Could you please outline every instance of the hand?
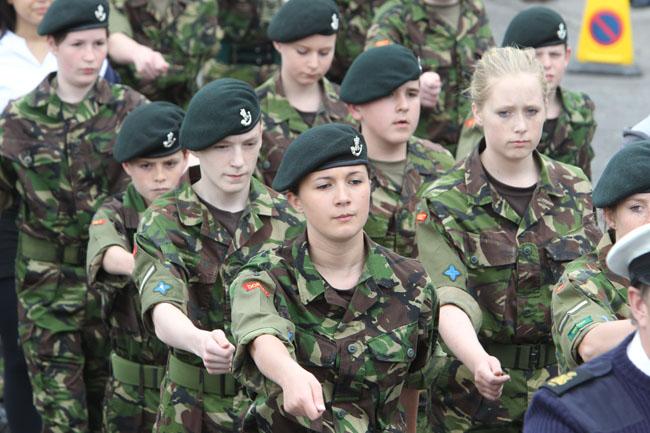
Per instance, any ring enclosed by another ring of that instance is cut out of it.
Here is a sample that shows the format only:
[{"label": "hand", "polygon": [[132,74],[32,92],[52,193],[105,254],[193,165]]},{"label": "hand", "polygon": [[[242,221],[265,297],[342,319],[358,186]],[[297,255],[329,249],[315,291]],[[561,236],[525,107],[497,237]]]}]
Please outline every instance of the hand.
[{"label": "hand", "polygon": [[495,357],[487,355],[481,362],[477,364],[474,370],[474,378],[475,384],[479,392],[486,398],[490,400],[496,400],[500,398],[503,388],[504,383],[510,380],[510,376],[502,372],[499,360]]},{"label": "hand", "polygon": [[200,340],[198,354],[202,359],[205,366],[209,374],[222,374],[231,372],[232,360],[235,348],[229,341],[222,330],[215,330],[211,331],[200,331],[203,333]]},{"label": "hand", "polygon": [[441,83],[440,76],[435,72],[429,71],[423,73],[420,77],[420,88],[421,106],[428,108],[435,108],[438,102],[438,97],[441,90]]},{"label": "hand", "polygon": [[138,52],[133,56],[133,63],[137,73],[139,75],[146,81],[151,81],[167,72],[169,65],[160,53],[150,48],[143,45],[140,45]]},{"label": "hand", "polygon": [[318,381],[315,376],[296,364],[296,368],[291,371],[287,376],[287,380],[282,384],[284,403],[284,409],[290,414],[294,416],[305,416],[313,421],[320,418],[325,409],[321,385]]}]

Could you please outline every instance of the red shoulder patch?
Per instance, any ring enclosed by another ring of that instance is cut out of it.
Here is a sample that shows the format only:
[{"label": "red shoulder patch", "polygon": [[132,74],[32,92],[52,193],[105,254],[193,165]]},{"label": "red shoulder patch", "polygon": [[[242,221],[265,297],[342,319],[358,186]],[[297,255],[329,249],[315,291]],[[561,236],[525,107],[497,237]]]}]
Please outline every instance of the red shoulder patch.
[{"label": "red shoulder patch", "polygon": [[97,220],[93,220],[91,223],[91,225],[102,225],[108,222],[107,221],[106,219],[99,219]]},{"label": "red shoulder patch", "polygon": [[375,47],[379,47],[389,45],[392,43],[389,39],[384,39],[376,42],[374,44]]},{"label": "red shoulder patch", "polygon": [[428,216],[426,212],[422,211],[421,211],[417,213],[416,218],[416,222],[419,223],[425,222]]},{"label": "red shoulder patch", "polygon": [[243,283],[242,287],[245,291],[249,292],[254,290],[257,289],[261,290],[262,292],[267,298],[270,297],[270,293],[268,291],[263,285],[261,282],[257,281],[248,281],[244,283]]},{"label": "red shoulder patch", "polygon": [[465,128],[470,129],[474,127],[476,123],[476,121],[474,117],[472,116],[465,120],[464,125]]}]

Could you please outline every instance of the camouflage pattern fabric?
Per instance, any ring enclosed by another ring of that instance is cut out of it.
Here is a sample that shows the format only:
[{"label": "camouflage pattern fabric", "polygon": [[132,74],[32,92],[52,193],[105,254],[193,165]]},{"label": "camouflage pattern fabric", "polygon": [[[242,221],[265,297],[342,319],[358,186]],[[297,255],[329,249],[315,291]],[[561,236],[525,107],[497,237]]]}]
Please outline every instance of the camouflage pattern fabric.
[{"label": "camouflage pattern fabric", "polygon": [[[111,0],[112,9],[124,15],[131,25],[132,37],[136,42],[160,52],[169,64],[169,68],[166,74],[148,82],[143,81],[136,73],[133,65],[116,67],[123,82],[139,90],[152,100],[166,100],[184,107],[198,89],[197,77],[207,63],[213,59],[219,49],[218,2],[209,0],[178,1],[162,0]],[[202,77],[206,83],[220,76]]]},{"label": "camouflage pattern fabric", "polygon": [[371,204],[369,217],[364,229],[372,240],[402,256],[413,258],[417,257],[417,247],[415,243],[415,211],[419,200],[417,194],[421,187],[433,181],[453,166],[453,156],[441,146],[428,141],[412,137],[407,144],[407,163],[404,173],[404,177],[401,185],[397,185],[387,176],[371,163],[370,170],[370,178],[372,183]]},{"label": "camouflage pattern fabric", "polygon": [[346,105],[338,98],[339,87],[325,79],[320,82],[322,98],[321,106],[316,114],[313,125],[308,125],[297,110],[290,104],[285,95],[279,72],[256,89],[262,113],[264,126],[262,146],[258,160],[256,176],[270,187],[287,147],[297,136],[306,131],[311,127],[328,123],[341,122],[350,123]]},{"label": "camouflage pattern fabric", "polygon": [[[102,315],[109,328],[112,351],[121,357],[138,364],[165,367],[167,359],[168,348],[153,335],[145,331],[141,318],[139,293],[131,277],[112,275],[103,270],[102,265],[104,254],[109,247],[114,245],[122,247],[127,251],[133,251],[133,237],[137,229],[140,218],[147,207],[143,198],[136,190],[133,184],[129,184],[125,193],[108,200],[97,212],[93,218],[89,230],[87,269],[89,285],[96,287],[102,298]],[[106,433],[139,432],[151,433],[159,404],[159,389],[125,383],[113,376],[107,385],[104,403],[104,429]]]},{"label": "camouflage pattern fabric", "polygon": [[[303,227],[300,219],[282,196],[252,178],[249,201],[233,237],[214,217],[199,199],[188,182],[183,183],[176,191],[166,194],[155,201],[144,214],[136,238],[136,266],[134,274],[141,296],[144,324],[152,332],[151,310],[158,303],[165,302],[174,305],[186,314],[196,327],[206,330],[221,329],[230,337],[230,300],[227,293],[227,287],[239,270],[253,255],[300,233]],[[162,386],[161,401],[156,427],[157,432],[173,432],[184,431],[194,433],[205,431],[236,432],[240,430],[243,417],[251,403],[239,385],[235,396],[222,396],[215,393],[197,393],[166,378]],[[174,349],[175,356],[183,362],[202,367],[202,360],[193,354]]]},{"label": "camouflage pattern fabric", "polygon": [[[14,201],[19,201],[19,247],[16,260],[16,272],[20,335],[32,382],[36,407],[42,416],[45,432],[84,432],[101,430],[101,405],[107,373],[108,349],[106,329],[100,318],[100,301],[98,293],[87,286],[83,255],[88,238],[88,229],[92,216],[108,195],[124,189],[127,179],[120,166],[112,157],[112,148],[119,128],[127,113],[146,101],[141,95],[125,86],[110,85],[101,78],[79,104],[71,105],[60,100],[56,94],[57,82],[53,72],[35,90],[8,105],[0,122],[0,208],[5,209]],[[53,256],[64,249],[77,252],[77,260],[43,260],[34,255]],[[25,250],[25,245],[31,238],[47,246],[42,252]]]},{"label": "camouflage pattern fabric", "polygon": [[[257,397],[250,414],[257,423],[257,431],[266,433],[275,432],[313,431],[345,433],[366,432],[403,432],[405,428],[403,415],[397,406],[402,387],[425,389],[428,385],[426,378],[431,365],[431,353],[437,339],[437,299],[426,273],[417,261],[401,257],[365,238],[367,254],[363,272],[349,302],[342,298],[323,280],[309,256],[306,234],[278,248],[261,254],[252,259],[229,288],[233,303],[232,328],[237,347],[232,370]],[[306,418],[290,416],[282,407],[282,392],[278,385],[263,377],[248,354],[247,344],[263,333],[274,335],[281,340],[298,363],[313,374],[322,385],[326,410],[318,420],[311,422]]]},{"label": "camouflage pattern fabric", "polygon": [[[268,26],[272,18],[283,4],[285,0],[219,0],[219,24],[222,36],[220,50],[216,58],[204,67],[202,75],[213,78],[220,77],[227,77],[239,79],[248,82],[251,86],[256,87],[268,80],[278,68],[279,56],[275,51],[266,35]],[[209,81],[204,78],[200,78],[205,84]]]},{"label": "camouflage pattern fabric", "polygon": [[[468,313],[483,346],[538,345],[551,348],[551,288],[559,279],[566,263],[592,250],[601,235],[595,221],[591,199],[591,185],[580,169],[554,161],[536,152],[534,158],[540,168],[540,180],[523,217],[519,216],[505,199],[489,184],[477,148],[469,158],[433,183],[422,195],[426,202],[415,233],[419,246],[443,238],[456,254],[456,259],[425,255],[422,250],[419,257],[429,274],[447,283],[437,290],[441,305],[454,304]],[[507,368],[512,378],[504,388],[503,396],[498,403],[481,398],[473,383],[473,378],[468,369],[450,355],[447,368],[430,391],[429,422],[433,431],[517,431],[521,429],[527,404],[537,388],[558,371],[550,353],[550,362],[540,367],[539,358],[526,360],[527,368]]]},{"label": "camouflage pattern fabric", "polygon": [[[595,155],[591,143],[597,125],[593,115],[595,108],[593,101],[586,94],[558,88],[562,107],[555,129],[552,135],[545,130],[538,146],[537,150],[555,160],[580,167],[587,176],[591,179],[591,161]],[[458,161],[466,157],[475,148],[484,136],[481,127],[477,125],[471,111],[463,124],[455,159]]]},{"label": "camouflage pattern fabric", "polygon": [[334,82],[340,84],[350,66],[356,57],[363,52],[367,33],[371,25],[373,16],[378,8],[386,2],[386,0],[341,0],[336,2],[339,8],[341,18],[337,38],[334,60],[326,76]]},{"label": "camouflage pattern fabric", "polygon": [[583,362],[578,353],[578,348],[584,337],[591,329],[599,324],[609,321],[632,318],[627,301],[627,288],[630,284],[628,280],[610,271],[606,264],[606,256],[612,246],[610,235],[605,233],[596,250],[568,264],[562,277],[553,289],[552,302],[553,324],[552,333],[557,351],[558,363],[561,373],[574,369]]},{"label": "camouflage pattern fabric", "polygon": [[474,64],[487,50],[495,45],[482,0],[460,0],[461,11],[457,26],[452,26],[436,12],[436,6],[427,5],[421,0],[391,0],[377,10],[367,36],[366,47],[378,46],[390,43],[399,43],[411,49],[420,57],[424,71],[434,71],[440,75],[442,87],[436,108],[430,109],[423,107],[416,135],[441,144],[454,155],[463,121],[470,111],[472,103],[464,93],[469,86]]}]

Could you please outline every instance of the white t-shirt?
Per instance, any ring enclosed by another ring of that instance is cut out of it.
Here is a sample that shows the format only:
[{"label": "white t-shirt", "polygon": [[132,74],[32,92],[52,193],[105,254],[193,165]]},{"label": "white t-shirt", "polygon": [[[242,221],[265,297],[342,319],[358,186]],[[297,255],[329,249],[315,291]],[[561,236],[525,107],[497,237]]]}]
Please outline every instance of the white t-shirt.
[{"label": "white t-shirt", "polygon": [[629,343],[626,351],[629,359],[636,367],[648,376],[650,376],[650,359],[643,348],[638,330],[637,330],[631,342]]},{"label": "white t-shirt", "polygon": [[27,46],[26,40],[8,30],[0,40],[0,113],[5,107],[9,101],[24,95],[34,89],[45,77],[49,73],[57,70],[56,58],[51,53],[47,53],[43,63],[39,63]]}]

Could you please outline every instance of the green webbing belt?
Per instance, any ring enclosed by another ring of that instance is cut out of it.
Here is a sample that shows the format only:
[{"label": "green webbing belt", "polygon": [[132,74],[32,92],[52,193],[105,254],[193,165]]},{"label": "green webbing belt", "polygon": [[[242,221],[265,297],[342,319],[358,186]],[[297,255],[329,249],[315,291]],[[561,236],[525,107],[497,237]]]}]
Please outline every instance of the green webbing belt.
[{"label": "green webbing belt", "polygon": [[169,358],[169,379],[177,384],[195,391],[216,394],[223,396],[233,396],[237,394],[237,384],[234,378],[231,374],[225,374],[213,375],[209,374],[205,368],[199,367],[183,362],[172,354]]},{"label": "green webbing belt", "polygon": [[159,366],[140,364],[126,359],[112,352],[111,357],[112,374],[115,379],[125,384],[136,386],[142,385],[147,388],[159,389],[164,375],[165,369],[163,366]]},{"label": "green webbing belt", "polygon": [[78,244],[62,245],[58,245],[52,241],[36,238],[21,231],[19,235],[19,250],[22,255],[30,259],[55,263],[62,263],[79,266],[85,266],[86,260],[86,246]]},{"label": "green webbing belt", "polygon": [[523,370],[528,370],[539,369],[557,363],[555,352],[555,347],[552,343],[533,345],[498,344],[496,343],[484,343],[483,346],[489,354],[498,358],[503,368],[511,368]]}]

